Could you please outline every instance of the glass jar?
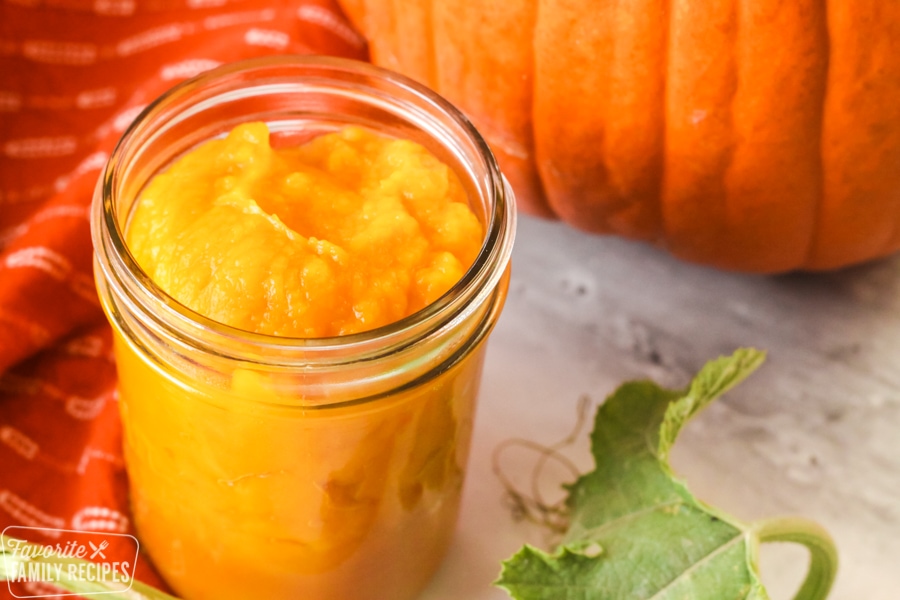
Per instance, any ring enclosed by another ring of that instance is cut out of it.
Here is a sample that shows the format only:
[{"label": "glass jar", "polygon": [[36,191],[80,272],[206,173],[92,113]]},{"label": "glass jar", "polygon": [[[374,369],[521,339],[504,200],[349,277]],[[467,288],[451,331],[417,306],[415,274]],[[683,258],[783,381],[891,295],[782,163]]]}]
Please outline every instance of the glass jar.
[{"label": "glass jar", "polygon": [[[98,182],[92,213],[97,283],[103,307],[114,329],[125,453],[134,519],[141,543],[166,581],[185,599],[308,598],[318,600],[402,600],[412,598],[425,586],[449,545],[457,516],[486,341],[504,303],[515,220],[513,196],[484,140],[457,110],[430,91],[401,76],[362,63],[322,57],[269,57],[221,67],[176,87],[148,107],[124,134]],[[449,292],[419,312],[380,329],[341,337],[302,339],[255,334],[222,325],[184,307],[157,287],[135,262],[124,241],[129,214],[147,180],[185,152],[247,120],[267,122],[274,142],[284,145],[352,125],[419,142],[458,173],[486,235],[476,262]]]}]

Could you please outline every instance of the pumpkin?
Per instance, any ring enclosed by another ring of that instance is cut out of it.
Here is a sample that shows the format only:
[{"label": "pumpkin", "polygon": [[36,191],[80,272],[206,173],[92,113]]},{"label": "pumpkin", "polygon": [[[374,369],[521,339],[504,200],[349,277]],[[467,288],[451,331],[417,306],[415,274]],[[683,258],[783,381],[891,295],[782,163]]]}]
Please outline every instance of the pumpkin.
[{"label": "pumpkin", "polygon": [[369,40],[372,62],[413,77],[460,106],[489,142],[526,212],[560,219],[587,231],[618,234],[652,242],[683,258],[728,269],[761,272],[834,268],[886,255],[900,248],[900,2],[893,0],[635,0],[624,2],[588,0],[341,0],[345,12]]}]

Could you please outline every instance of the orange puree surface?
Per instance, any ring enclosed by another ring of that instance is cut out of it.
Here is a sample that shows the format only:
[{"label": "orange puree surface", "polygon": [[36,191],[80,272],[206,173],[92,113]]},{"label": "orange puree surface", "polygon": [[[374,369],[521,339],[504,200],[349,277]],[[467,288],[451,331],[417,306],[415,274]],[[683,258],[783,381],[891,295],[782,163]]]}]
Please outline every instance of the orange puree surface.
[{"label": "orange puree surface", "polygon": [[[119,323],[116,338],[120,401],[133,513],[142,548],[177,594],[189,600],[409,600],[425,586],[451,539],[459,503],[484,352],[480,337],[451,344],[443,355],[390,355],[375,367],[346,358],[350,366],[325,370],[274,367],[252,360],[229,362],[196,346],[155,345],[150,337],[138,339]],[[127,226],[127,242],[138,263],[163,290],[202,315],[241,329],[282,336],[336,336],[375,328],[407,316],[444,294],[472,263],[482,244],[482,226],[467,206],[466,194],[455,173],[419,145],[353,128],[320,136],[298,147],[271,149],[266,125],[250,122],[187,153],[147,184]],[[485,303],[455,326],[475,330],[489,307]],[[386,388],[385,378],[397,376],[401,382]]]},{"label": "orange puree surface", "polygon": [[249,331],[283,336],[316,337],[344,335],[385,325],[417,311],[446,293],[472,263],[482,244],[482,225],[467,205],[465,191],[454,173],[418,143],[384,137],[356,127],[318,137],[298,148],[271,149],[267,127],[261,122],[237,126],[226,138],[209,141],[182,157],[146,187],[128,226],[127,242],[138,263],[163,290],[195,311],[220,322]]}]

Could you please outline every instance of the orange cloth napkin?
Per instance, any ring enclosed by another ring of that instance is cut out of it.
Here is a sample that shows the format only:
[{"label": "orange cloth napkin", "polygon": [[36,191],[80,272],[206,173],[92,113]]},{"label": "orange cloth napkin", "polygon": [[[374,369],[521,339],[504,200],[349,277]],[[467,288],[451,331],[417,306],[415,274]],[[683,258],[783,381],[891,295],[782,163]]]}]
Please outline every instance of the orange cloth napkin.
[{"label": "orange cloth napkin", "polygon": [[[351,29],[332,0],[5,0],[0,4],[0,374],[0,531],[9,526],[29,526],[29,540],[46,544],[61,540],[50,529],[132,533],[123,463],[110,330],[100,309],[94,286],[88,213],[94,186],[104,162],[115,141],[141,108],[175,83],[219,64],[265,54],[318,53],[365,59],[365,41]],[[161,586],[146,556],[137,560],[137,578]],[[39,584],[17,584],[16,595],[47,593]],[[5,584],[0,584],[0,599],[13,597]]]}]

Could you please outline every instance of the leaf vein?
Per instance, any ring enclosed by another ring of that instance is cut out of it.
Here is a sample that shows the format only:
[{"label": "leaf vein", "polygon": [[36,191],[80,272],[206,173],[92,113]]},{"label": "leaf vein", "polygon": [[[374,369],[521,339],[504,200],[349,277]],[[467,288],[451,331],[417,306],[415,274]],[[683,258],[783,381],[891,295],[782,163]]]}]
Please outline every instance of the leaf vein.
[{"label": "leaf vein", "polygon": [[677,576],[646,600],[660,600],[665,592],[684,579],[691,576],[691,574],[699,569],[704,565],[715,559],[715,557],[725,552],[733,546],[744,539],[744,533],[742,531],[734,537],[709,553]]},{"label": "leaf vein", "polygon": [[583,534],[589,535],[591,539],[596,539],[596,536],[625,522],[636,519],[645,515],[674,506],[685,505],[684,499],[679,498],[648,506],[641,509],[626,513],[604,523],[597,527],[582,530]]}]

